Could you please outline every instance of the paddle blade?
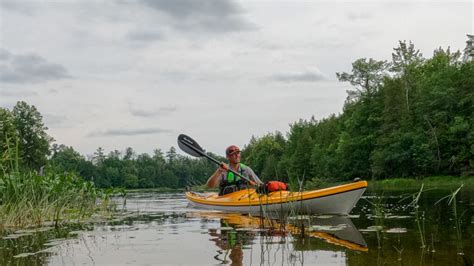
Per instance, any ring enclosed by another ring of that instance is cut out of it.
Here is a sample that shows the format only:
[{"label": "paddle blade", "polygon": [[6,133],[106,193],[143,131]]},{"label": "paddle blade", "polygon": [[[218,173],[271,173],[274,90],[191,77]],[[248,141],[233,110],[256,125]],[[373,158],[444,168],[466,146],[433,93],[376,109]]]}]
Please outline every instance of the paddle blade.
[{"label": "paddle blade", "polygon": [[179,134],[177,142],[178,142],[178,146],[185,152],[192,156],[198,157],[202,157],[204,155],[205,151],[201,148],[197,142],[190,137],[186,135],[183,134]]}]

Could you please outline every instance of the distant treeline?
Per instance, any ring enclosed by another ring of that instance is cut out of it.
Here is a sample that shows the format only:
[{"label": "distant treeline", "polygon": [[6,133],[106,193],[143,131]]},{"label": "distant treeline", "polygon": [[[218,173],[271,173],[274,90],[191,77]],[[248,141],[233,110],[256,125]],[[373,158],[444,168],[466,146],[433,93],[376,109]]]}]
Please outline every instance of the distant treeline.
[{"label": "distant treeline", "polygon": [[[157,148],[152,155],[146,154],[136,154],[131,147],[122,152],[116,150],[106,154],[100,146],[90,158],[86,158],[71,147],[56,144],[50,145],[54,140],[44,132],[48,129],[43,124],[41,115],[35,107],[20,100],[11,110],[0,108],[0,177],[7,174],[12,169],[19,168],[24,172],[32,171],[54,173],[73,173],[87,180],[93,181],[99,187],[153,188],[157,187],[178,188],[203,184],[216,168],[205,160],[191,158],[177,154],[175,148],[171,147],[166,153]],[[215,155],[210,154],[215,157],[224,160]]]},{"label": "distant treeline", "polygon": [[[435,50],[432,58],[426,59],[414,47],[412,43],[400,42],[398,47],[393,50],[391,62],[362,58],[352,63],[352,73],[337,73],[338,80],[352,84],[342,113],[320,120],[301,120],[290,125],[290,129],[286,136],[278,132],[257,138],[253,137],[242,153],[242,161],[252,167],[259,176],[266,180],[278,178],[287,181],[292,178],[316,181],[320,180],[341,181],[359,177],[369,179],[382,179],[396,177],[420,177],[432,175],[474,175],[474,62],[462,62],[460,52],[440,49]],[[102,148],[98,148],[91,158],[86,158],[70,147],[55,144],[51,146],[53,139],[45,133],[47,129],[42,122],[42,117],[35,107],[19,101],[12,110],[0,108],[0,161],[3,165],[19,162],[22,167],[39,171],[43,166],[59,172],[74,172],[101,187],[116,187],[139,188],[164,187],[175,188],[205,183],[208,176],[215,170],[215,166],[203,159],[193,159],[177,154],[173,146],[166,153],[158,149],[152,154],[136,154],[131,147],[122,152],[116,151],[105,154]],[[12,157],[12,150],[16,151],[18,160]],[[211,155],[221,160],[226,159]]]}]

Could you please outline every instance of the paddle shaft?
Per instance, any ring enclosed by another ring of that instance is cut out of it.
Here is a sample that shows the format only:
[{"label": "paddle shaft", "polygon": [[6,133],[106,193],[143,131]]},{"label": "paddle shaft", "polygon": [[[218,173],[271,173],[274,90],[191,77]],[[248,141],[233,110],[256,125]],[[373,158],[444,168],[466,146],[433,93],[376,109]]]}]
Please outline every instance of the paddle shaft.
[{"label": "paddle shaft", "polygon": [[[190,145],[185,142],[182,143],[194,151],[205,157],[213,162],[218,165],[221,166],[222,163],[213,158],[202,151]],[[235,171],[229,167],[227,170],[233,173],[243,179],[250,183],[250,184],[255,185],[255,182],[252,181]]]}]

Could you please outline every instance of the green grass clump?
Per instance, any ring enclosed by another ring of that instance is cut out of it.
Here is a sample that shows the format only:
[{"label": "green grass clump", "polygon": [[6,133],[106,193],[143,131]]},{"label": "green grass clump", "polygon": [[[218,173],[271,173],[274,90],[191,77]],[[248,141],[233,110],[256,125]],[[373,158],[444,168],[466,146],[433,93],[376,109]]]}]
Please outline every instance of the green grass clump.
[{"label": "green grass clump", "polygon": [[22,227],[35,226],[40,226],[47,222],[53,222],[57,226],[59,223],[74,220],[78,221],[85,217],[90,216],[94,211],[96,207],[96,200],[99,196],[99,192],[91,182],[84,181],[77,177],[71,174],[66,174],[48,173],[44,175],[39,175],[32,172],[14,172],[10,173],[6,173],[0,176],[0,223],[4,226]]},{"label": "green grass clump", "polygon": [[381,180],[369,181],[369,189],[396,190],[419,189],[423,183],[425,188],[454,188],[464,184],[465,187],[469,189],[474,189],[474,176],[467,177],[449,176],[430,176],[432,177],[418,178],[419,179],[411,178],[398,178]]},{"label": "green grass clump", "polygon": [[21,168],[20,161],[18,157],[18,144],[16,148],[10,147],[0,154],[0,227],[22,227],[41,226],[48,222],[58,226],[61,222],[78,221],[93,214],[97,207],[96,201],[98,197],[107,198],[102,192],[96,189],[92,182],[86,181],[75,175],[70,173],[58,173],[53,170],[43,172],[42,168],[39,173],[34,171]]}]

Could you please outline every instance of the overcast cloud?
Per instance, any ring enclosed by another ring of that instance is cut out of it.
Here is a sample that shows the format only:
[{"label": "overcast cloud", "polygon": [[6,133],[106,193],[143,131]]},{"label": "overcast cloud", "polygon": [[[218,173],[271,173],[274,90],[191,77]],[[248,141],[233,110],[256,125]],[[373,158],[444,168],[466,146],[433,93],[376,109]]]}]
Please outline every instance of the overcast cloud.
[{"label": "overcast cloud", "polygon": [[286,73],[278,74],[274,75],[271,79],[276,81],[285,82],[314,82],[321,81],[326,79],[326,76],[318,70],[317,69],[312,71],[307,71],[299,73]]},{"label": "overcast cloud", "polygon": [[144,128],[142,129],[111,129],[103,131],[96,131],[92,132],[87,136],[94,137],[107,137],[126,136],[134,136],[141,135],[154,134],[169,133],[173,133],[173,131],[165,129],[155,128]]},{"label": "overcast cloud", "polygon": [[140,117],[153,117],[169,115],[177,111],[177,107],[176,106],[168,107],[164,107],[148,109],[139,108],[130,106],[130,113],[135,116]]},{"label": "overcast cloud", "polygon": [[176,144],[176,138],[181,132],[192,136],[207,150],[219,154],[230,144],[245,146],[253,135],[260,136],[278,130],[287,133],[290,124],[299,119],[322,118],[341,111],[350,85],[336,81],[335,72],[350,72],[352,62],[359,58],[373,58],[377,60],[391,60],[392,49],[397,46],[399,40],[411,40],[427,58],[439,47],[464,50],[467,34],[473,34],[473,1],[335,1],[269,1],[191,0],[79,1],[18,1],[0,0],[0,107],[12,108],[20,99],[36,106],[43,115],[49,134],[61,144],[72,146],[82,154],[92,154],[100,145],[107,151],[132,147],[138,152],[151,152],[156,148],[167,150]]},{"label": "overcast cloud", "polygon": [[40,56],[32,53],[29,54],[15,55],[4,49],[0,49],[0,82],[11,83],[39,83],[54,80],[58,80],[67,78],[71,78],[65,67],[59,64],[49,62]]}]

